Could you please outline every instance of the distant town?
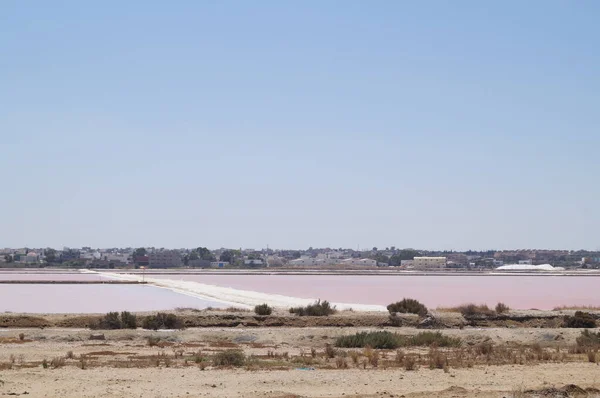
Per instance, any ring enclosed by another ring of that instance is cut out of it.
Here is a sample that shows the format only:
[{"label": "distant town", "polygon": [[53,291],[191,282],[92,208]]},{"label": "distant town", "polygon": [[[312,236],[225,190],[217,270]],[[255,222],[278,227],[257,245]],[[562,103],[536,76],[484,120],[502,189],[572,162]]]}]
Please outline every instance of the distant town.
[{"label": "distant town", "polygon": [[499,269],[515,266],[525,269],[529,266],[546,265],[568,269],[600,269],[600,251],[541,250],[465,251],[436,251],[389,247],[364,250],[321,248],[309,248],[305,250],[243,249],[226,249],[210,250],[205,247],[172,250],[152,247],[95,249],[90,247],[57,249],[49,248],[13,248],[0,249],[0,268],[41,268],[45,267],[110,269],[125,268],[255,268],[280,267],[280,268],[343,269],[382,267],[392,267],[409,270],[486,270]]}]

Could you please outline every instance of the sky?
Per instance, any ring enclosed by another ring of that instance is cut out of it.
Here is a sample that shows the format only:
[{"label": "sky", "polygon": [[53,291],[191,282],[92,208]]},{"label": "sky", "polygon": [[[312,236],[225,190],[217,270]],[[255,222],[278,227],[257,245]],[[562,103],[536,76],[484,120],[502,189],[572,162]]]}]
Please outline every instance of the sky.
[{"label": "sky", "polygon": [[600,47],[600,2],[594,1],[332,1],[104,1],[100,2],[3,0],[0,9],[0,247],[207,247],[212,248],[405,247],[454,250],[479,249],[600,249]]}]

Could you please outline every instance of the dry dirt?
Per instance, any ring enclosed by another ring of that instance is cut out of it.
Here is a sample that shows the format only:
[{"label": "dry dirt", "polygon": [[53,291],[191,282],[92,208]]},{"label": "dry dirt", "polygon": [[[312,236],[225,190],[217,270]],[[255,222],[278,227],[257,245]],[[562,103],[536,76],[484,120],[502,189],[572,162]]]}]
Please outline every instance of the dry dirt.
[{"label": "dry dirt", "polygon": [[[383,358],[393,358],[394,351],[381,351],[382,360],[379,366],[355,367],[347,357],[348,369],[336,369],[336,359],[324,357],[326,345],[333,343],[337,336],[373,329],[329,327],[299,328],[238,328],[195,328],[182,331],[162,331],[126,330],[97,332],[84,329],[0,329],[0,395],[43,397],[352,397],[493,397],[570,396],[565,391],[585,393],[589,397],[600,396],[593,388],[600,389],[600,366],[576,355],[565,362],[534,360],[523,365],[476,364],[472,367],[450,367],[446,369],[430,369],[422,364],[417,371],[407,371],[402,367],[387,365]],[[444,334],[460,337],[466,346],[488,342],[498,346],[513,344],[526,345],[539,344],[550,350],[564,350],[573,345],[580,331],[575,329],[546,329],[510,328],[486,329],[465,328],[444,330]],[[246,355],[260,358],[254,365],[237,368],[215,368],[209,361],[198,364],[191,358],[199,352],[209,357],[217,352],[233,348],[243,350]],[[297,361],[300,357],[309,359],[311,349],[315,349],[317,358],[314,366]],[[415,334],[421,331],[413,328],[396,328],[392,331],[404,334]],[[53,358],[66,358],[64,366],[53,368],[50,364]],[[161,337],[158,346],[148,346],[148,337]],[[90,340],[90,334],[103,333],[106,340]],[[415,355],[425,355],[428,348],[414,348]],[[563,389],[570,383],[580,388]],[[48,361],[48,369],[41,366],[44,359]],[[526,394],[526,389],[538,392]]]}]

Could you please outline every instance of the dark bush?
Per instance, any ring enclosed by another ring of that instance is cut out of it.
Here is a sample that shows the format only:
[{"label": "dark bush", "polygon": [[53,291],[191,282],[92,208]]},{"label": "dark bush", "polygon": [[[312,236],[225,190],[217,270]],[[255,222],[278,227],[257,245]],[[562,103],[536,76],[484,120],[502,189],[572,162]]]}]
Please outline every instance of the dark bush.
[{"label": "dark bush", "polygon": [[303,307],[294,307],[289,309],[289,312],[301,316],[327,316],[335,313],[336,311],[335,307],[332,307],[328,301],[324,300],[324,301],[319,300],[314,303]]},{"label": "dark bush", "polygon": [[254,311],[257,315],[271,315],[273,311],[273,308],[268,305],[267,303],[255,306]]},{"label": "dark bush", "polygon": [[463,316],[468,317],[486,315],[490,315],[494,313],[486,304],[478,305],[474,304],[466,304],[458,307],[459,312],[461,312]]},{"label": "dark bush", "polygon": [[588,312],[576,311],[574,316],[565,316],[563,324],[563,327],[568,328],[596,328],[596,321],[594,317]]},{"label": "dark bush", "polygon": [[124,312],[121,312],[121,322],[122,328],[127,329],[136,329],[137,327],[137,319],[136,315],[126,311],[122,311]]},{"label": "dark bush", "polygon": [[118,312],[109,312],[100,320],[96,326],[97,329],[121,329],[122,327]]},{"label": "dark bush", "polygon": [[351,348],[361,348],[369,346],[369,347],[377,349],[394,349],[400,347],[400,335],[386,331],[377,331],[375,332],[361,332],[351,335],[342,336],[338,337],[335,343],[336,347]]},{"label": "dark bush", "polygon": [[425,316],[428,311],[426,306],[417,300],[408,298],[404,298],[404,299],[398,302],[394,303],[388,305],[387,308],[390,314],[401,313],[408,313],[417,314],[420,316]]},{"label": "dark bush", "polygon": [[174,314],[159,313],[155,315],[148,316],[143,320],[142,327],[145,329],[157,330],[160,329],[184,329],[183,321]]},{"label": "dark bush", "polygon": [[461,339],[457,337],[450,337],[443,334],[439,332],[432,332],[426,331],[410,337],[405,345],[412,346],[426,346],[449,347],[456,347],[461,345]]},{"label": "dark bush", "polygon": [[420,346],[455,347],[461,344],[460,338],[454,338],[444,335],[439,332],[422,332],[412,336],[401,335],[387,331],[377,331],[375,332],[360,332],[353,335],[342,336],[337,339],[335,343],[337,347],[350,348],[362,348],[368,346],[377,349],[394,349],[399,347]]},{"label": "dark bush", "polygon": [[495,308],[496,313],[500,314],[503,313],[507,312],[511,309],[507,305],[501,302],[498,302]]},{"label": "dark bush", "polygon": [[123,328],[135,329],[137,326],[137,319],[135,315],[129,312],[125,311],[120,313],[120,316],[118,312],[109,312],[103,317],[95,324],[90,327],[93,329],[102,329],[106,330],[115,329],[125,329]]},{"label": "dark bush", "polygon": [[226,367],[228,366],[239,367],[244,365],[246,359],[244,353],[239,350],[228,350],[217,353],[212,358],[214,366],[222,366]]},{"label": "dark bush", "polygon": [[595,333],[588,330],[583,330],[581,334],[576,340],[578,346],[583,347],[600,347],[600,332]]}]

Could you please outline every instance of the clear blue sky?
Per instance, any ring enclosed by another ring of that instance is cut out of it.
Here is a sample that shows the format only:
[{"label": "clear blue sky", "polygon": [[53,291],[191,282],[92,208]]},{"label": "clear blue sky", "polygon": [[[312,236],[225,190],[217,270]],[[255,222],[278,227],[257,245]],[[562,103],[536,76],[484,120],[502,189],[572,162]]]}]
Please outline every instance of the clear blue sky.
[{"label": "clear blue sky", "polygon": [[122,246],[283,248],[385,246],[450,249],[525,248],[600,249],[600,1],[301,1],[105,1],[101,2],[4,0],[0,5],[0,247]]}]

